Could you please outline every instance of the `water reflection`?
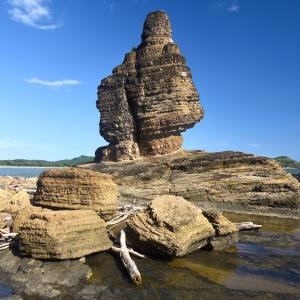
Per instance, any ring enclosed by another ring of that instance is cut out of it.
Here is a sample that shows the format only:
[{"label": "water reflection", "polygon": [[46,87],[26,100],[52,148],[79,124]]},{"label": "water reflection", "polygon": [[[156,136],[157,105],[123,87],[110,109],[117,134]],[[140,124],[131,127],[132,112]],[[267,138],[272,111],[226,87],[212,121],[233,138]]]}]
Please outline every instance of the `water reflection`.
[{"label": "water reflection", "polygon": [[201,292],[202,299],[211,299],[217,297],[224,299],[232,295],[230,291],[237,290],[234,295],[239,295],[239,299],[247,299],[252,292],[257,296],[258,291],[285,294],[300,294],[300,221],[296,220],[237,214],[227,214],[228,218],[235,222],[250,221],[263,225],[263,229],[258,232],[249,232],[239,233],[239,242],[223,251],[199,251],[185,257],[168,261],[150,259],[142,260],[134,258],[143,278],[143,285],[134,288],[130,283],[121,263],[118,255],[114,256],[104,253],[90,257],[86,260],[93,270],[93,274],[89,283],[108,286],[118,293],[126,294],[130,299],[130,295],[144,299],[149,299],[156,294],[158,299],[173,299],[173,297],[180,299],[194,299]]}]

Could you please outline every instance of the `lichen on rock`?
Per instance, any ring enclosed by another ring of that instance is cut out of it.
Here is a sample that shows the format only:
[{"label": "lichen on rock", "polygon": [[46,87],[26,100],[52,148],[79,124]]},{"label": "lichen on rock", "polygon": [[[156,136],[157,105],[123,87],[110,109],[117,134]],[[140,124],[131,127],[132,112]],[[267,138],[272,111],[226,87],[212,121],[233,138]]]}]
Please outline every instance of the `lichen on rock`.
[{"label": "lichen on rock", "polygon": [[167,154],[175,152],[181,148],[183,139],[180,133],[194,126],[204,115],[203,109],[199,102],[199,95],[193,83],[190,69],[186,66],[185,59],[180,53],[179,47],[173,42],[171,27],[168,15],[161,11],[154,11],[147,16],[144,25],[141,44],[130,52],[126,54],[123,63],[115,68],[112,75],[103,79],[98,89],[97,107],[101,113],[100,128],[100,134],[109,142],[108,146],[98,148],[96,152],[96,161],[105,161],[110,160],[115,161],[136,159],[142,156],[151,156]]}]

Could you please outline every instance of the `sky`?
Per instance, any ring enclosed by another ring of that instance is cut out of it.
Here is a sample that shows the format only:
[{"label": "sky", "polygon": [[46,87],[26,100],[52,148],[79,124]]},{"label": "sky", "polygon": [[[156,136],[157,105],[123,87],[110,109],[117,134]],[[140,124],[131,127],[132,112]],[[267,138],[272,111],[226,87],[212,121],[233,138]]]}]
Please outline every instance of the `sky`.
[{"label": "sky", "polygon": [[113,68],[122,62],[125,54],[139,44],[144,20],[147,14],[154,10],[165,10],[170,17],[173,31],[173,39],[179,46],[191,70],[194,83],[200,94],[200,100],[205,110],[205,118],[193,128],[184,133],[184,148],[212,151],[237,150],[272,157],[284,154],[300,161],[300,121],[300,1],[295,0],[89,0],[0,0],[0,159],[14,159],[18,158],[55,160],[75,157],[81,155],[94,155],[95,148],[107,144],[99,134],[99,113],[96,108],[97,88],[102,78],[110,75]]}]

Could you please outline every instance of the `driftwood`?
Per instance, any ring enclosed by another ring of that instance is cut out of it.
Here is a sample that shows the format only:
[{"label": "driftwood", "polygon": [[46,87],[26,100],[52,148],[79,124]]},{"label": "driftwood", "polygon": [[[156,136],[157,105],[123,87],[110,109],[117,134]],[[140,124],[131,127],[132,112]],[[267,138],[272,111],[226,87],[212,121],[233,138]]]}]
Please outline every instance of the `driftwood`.
[{"label": "driftwood", "polygon": [[12,238],[18,235],[18,233],[4,233],[0,232],[0,236],[4,237],[8,237]]},{"label": "driftwood", "polygon": [[[140,258],[146,258],[146,256],[137,252],[130,248],[128,248],[128,252],[133,255]],[[119,253],[121,252],[121,248],[115,247],[117,246],[113,246],[109,249],[113,252]]]},{"label": "driftwood", "polygon": [[261,225],[255,224],[252,222],[244,222],[240,223],[236,223],[237,226],[239,231],[245,231],[258,230],[263,226]]},{"label": "driftwood", "polygon": [[140,206],[135,206],[128,204],[118,208],[118,211],[116,217],[115,217],[111,220],[107,222],[107,225],[111,227],[110,228],[122,222],[128,218],[131,215],[145,208]]},{"label": "driftwood", "polygon": [[8,249],[10,245],[14,243],[11,241],[6,243],[0,244],[0,251],[3,250],[7,249],[7,247]]},{"label": "driftwood", "polygon": [[121,230],[120,241],[121,248],[120,251],[120,256],[123,263],[129,274],[131,280],[133,284],[137,285],[141,284],[141,280],[142,281],[140,273],[135,263],[131,258],[129,254],[129,251],[126,245],[126,236],[124,230]]}]

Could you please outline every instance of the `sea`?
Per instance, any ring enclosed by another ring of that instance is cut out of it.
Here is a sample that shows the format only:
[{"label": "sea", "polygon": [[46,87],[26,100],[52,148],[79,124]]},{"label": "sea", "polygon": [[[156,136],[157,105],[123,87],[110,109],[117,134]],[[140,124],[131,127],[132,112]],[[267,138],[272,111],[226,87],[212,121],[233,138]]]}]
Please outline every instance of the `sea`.
[{"label": "sea", "polygon": [[13,176],[32,177],[37,177],[44,171],[49,169],[53,169],[55,167],[0,167],[0,176]]},{"label": "sea", "polygon": [[[54,168],[55,167],[1,167],[0,165],[0,176],[13,176],[32,177],[38,177],[43,171]],[[293,174],[300,174],[300,169],[292,168],[286,168],[285,170],[290,173]]]}]

